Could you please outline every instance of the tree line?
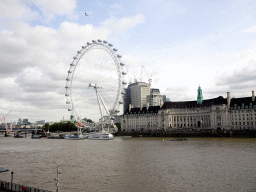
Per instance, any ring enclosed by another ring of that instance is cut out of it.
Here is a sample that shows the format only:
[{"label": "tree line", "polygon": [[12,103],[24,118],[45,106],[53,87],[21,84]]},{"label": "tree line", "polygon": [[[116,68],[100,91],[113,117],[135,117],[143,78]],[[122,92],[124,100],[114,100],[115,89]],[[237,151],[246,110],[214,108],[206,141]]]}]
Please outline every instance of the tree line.
[{"label": "tree line", "polygon": [[[69,122],[66,123],[62,122],[58,122],[60,123],[55,123],[51,125],[50,126],[47,122],[43,127],[44,132],[45,131],[54,132],[68,132],[77,131],[77,127],[73,123]],[[121,132],[121,124],[119,123],[114,124],[117,126],[119,132],[120,130]],[[87,120],[89,122],[91,121],[89,118],[89,121]],[[110,128],[114,128],[112,127],[114,126],[110,127]]]},{"label": "tree line", "polygon": [[50,132],[68,132],[77,131],[77,128],[73,123],[69,122],[65,123],[61,122],[59,123],[55,123],[51,125],[50,126],[47,122],[43,127],[43,130],[46,131],[50,130],[48,131]]}]

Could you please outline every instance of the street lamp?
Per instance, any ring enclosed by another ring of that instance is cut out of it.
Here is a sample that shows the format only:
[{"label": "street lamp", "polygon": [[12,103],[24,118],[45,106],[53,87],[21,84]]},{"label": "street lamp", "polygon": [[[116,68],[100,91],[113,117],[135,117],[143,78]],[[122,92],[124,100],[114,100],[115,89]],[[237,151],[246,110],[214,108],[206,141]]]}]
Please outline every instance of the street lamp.
[{"label": "street lamp", "polygon": [[13,182],[13,174],[14,174],[12,170],[11,175],[11,190],[12,192]]},{"label": "street lamp", "polygon": [[56,188],[57,186],[56,192],[59,192],[59,175],[60,173],[59,164],[57,164],[57,178],[53,180],[57,181],[56,182]]}]

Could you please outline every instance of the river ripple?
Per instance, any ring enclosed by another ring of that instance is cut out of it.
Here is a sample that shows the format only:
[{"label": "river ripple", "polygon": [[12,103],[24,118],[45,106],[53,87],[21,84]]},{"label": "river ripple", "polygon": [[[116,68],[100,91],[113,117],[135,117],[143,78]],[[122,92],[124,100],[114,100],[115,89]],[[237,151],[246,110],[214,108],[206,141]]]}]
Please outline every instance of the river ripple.
[{"label": "river ripple", "polygon": [[[10,138],[0,137],[0,167],[7,168],[14,173],[14,183],[55,191],[55,181],[57,169],[57,163],[59,163],[61,168],[60,181],[60,192],[77,191],[103,191],[124,192],[173,191],[171,192],[194,191],[198,192],[205,191],[211,191],[215,192],[224,191],[236,192],[245,191],[256,191],[256,166],[255,162],[256,158],[256,139],[228,138],[190,138],[186,141],[170,141],[172,138],[138,138],[124,139],[117,137],[111,141],[77,140],[50,139]],[[10,181],[11,177],[10,172],[0,174],[0,180]]]}]

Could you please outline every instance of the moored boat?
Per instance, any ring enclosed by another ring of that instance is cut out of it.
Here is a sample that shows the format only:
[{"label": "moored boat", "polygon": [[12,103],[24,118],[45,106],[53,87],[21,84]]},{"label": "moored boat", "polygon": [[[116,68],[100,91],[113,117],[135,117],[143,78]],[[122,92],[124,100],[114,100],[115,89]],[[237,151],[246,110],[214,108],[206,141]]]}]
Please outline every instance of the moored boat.
[{"label": "moored boat", "polygon": [[95,132],[91,132],[89,135],[88,139],[93,140],[110,140],[114,139],[114,136],[110,133],[105,133]]},{"label": "moored boat", "polygon": [[48,140],[49,139],[64,139],[65,137],[65,135],[64,134],[50,133],[47,135]]},{"label": "moored boat", "polygon": [[68,135],[64,138],[66,139],[73,140],[80,140],[85,139],[85,136],[81,134],[75,134],[73,135]]},{"label": "moored boat", "polygon": [[184,141],[188,139],[185,138],[181,138],[177,139],[173,139],[170,141]]},{"label": "moored boat", "polygon": [[31,137],[31,139],[41,139],[42,138],[41,135],[33,134]]},{"label": "moored boat", "polygon": [[12,137],[13,136],[12,133],[9,132],[5,132],[5,137]]},{"label": "moored boat", "polygon": [[77,133],[76,133],[72,135],[66,135],[65,139],[74,140],[79,140],[86,139],[86,136],[83,135],[81,129],[83,128],[81,127],[76,124],[75,124],[77,128]]},{"label": "moored boat", "polygon": [[13,137],[16,138],[22,138],[24,137],[20,134],[18,133]]}]

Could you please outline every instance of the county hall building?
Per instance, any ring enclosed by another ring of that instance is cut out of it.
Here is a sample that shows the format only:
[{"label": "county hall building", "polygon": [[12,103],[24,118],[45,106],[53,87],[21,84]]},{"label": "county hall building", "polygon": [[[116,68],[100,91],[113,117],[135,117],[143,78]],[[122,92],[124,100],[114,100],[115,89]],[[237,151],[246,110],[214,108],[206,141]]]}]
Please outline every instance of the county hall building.
[{"label": "county hall building", "polygon": [[202,90],[199,85],[197,92],[198,92],[197,101],[188,101],[176,102],[166,101],[157,106],[150,106],[148,102],[147,106],[133,107],[130,103],[121,118],[122,131],[143,131],[150,130],[152,131],[160,129],[171,130],[192,130],[207,129],[224,130],[235,129],[239,130],[248,129],[255,129],[256,121],[256,104],[253,90],[251,97],[233,98],[230,97],[229,91],[225,99],[223,96],[206,100],[203,100]]}]

